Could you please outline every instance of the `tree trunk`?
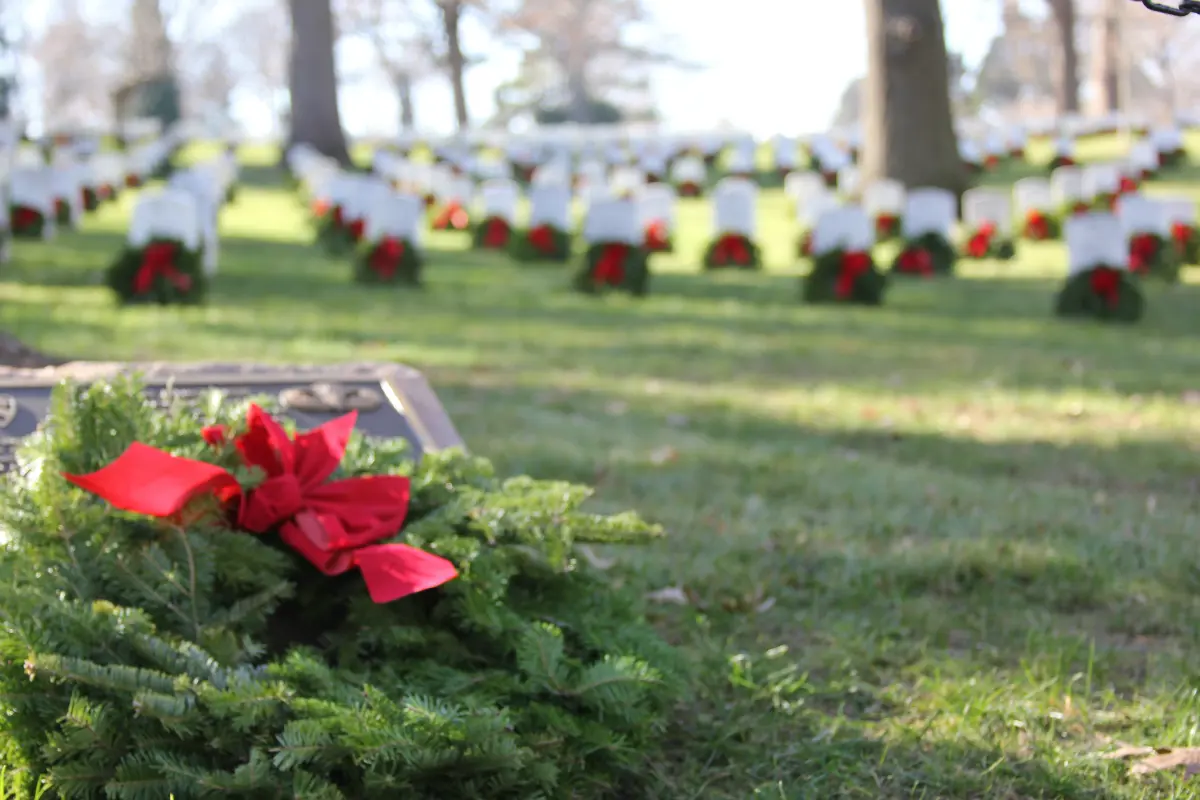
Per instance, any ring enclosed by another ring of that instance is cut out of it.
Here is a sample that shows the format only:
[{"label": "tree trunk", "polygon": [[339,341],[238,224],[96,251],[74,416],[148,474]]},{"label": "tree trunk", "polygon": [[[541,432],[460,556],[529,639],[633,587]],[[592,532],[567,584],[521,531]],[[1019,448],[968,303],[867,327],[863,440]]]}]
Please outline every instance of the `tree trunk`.
[{"label": "tree trunk", "polygon": [[442,0],[440,5],[446,49],[447,67],[453,93],[457,130],[466,131],[470,125],[465,92],[465,59],[461,48],[460,27],[463,7],[461,0]]},{"label": "tree trunk", "polygon": [[1059,46],[1061,57],[1061,71],[1058,83],[1058,104],[1060,113],[1069,114],[1078,113],[1080,109],[1079,72],[1079,57],[1076,38],[1076,30],[1077,12],[1075,0],[1049,0],[1051,10],[1059,35]]},{"label": "tree trunk", "polygon": [[586,78],[581,69],[575,69],[570,72],[567,77],[568,109],[570,121],[584,126],[592,123],[591,117],[592,103]]},{"label": "tree trunk", "polygon": [[950,104],[947,52],[939,0],[865,0],[868,44],[868,68],[863,97],[864,126],[863,179],[867,181],[884,178],[895,179],[910,187],[941,187],[959,194],[968,187],[968,178],[959,153]]},{"label": "tree trunk", "polygon": [[300,143],[310,144],[320,152],[348,166],[351,162],[338,108],[338,89],[334,58],[334,24],[329,0],[289,0],[292,33],[289,70],[290,118],[289,146]]},{"label": "tree trunk", "polygon": [[403,132],[409,133],[415,129],[415,112],[413,98],[413,84],[411,75],[404,73],[394,75],[394,84],[400,108],[400,127]]}]

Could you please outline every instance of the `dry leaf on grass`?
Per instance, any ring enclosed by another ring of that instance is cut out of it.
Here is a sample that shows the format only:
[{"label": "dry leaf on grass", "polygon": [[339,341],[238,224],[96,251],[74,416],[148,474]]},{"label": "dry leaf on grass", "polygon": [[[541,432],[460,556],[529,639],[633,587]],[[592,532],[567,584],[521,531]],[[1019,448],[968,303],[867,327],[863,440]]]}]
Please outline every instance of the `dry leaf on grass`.
[{"label": "dry leaf on grass", "polygon": [[679,454],[677,450],[668,445],[655,449],[650,455],[650,461],[655,465],[659,466],[679,460]]},{"label": "dry leaf on grass", "polygon": [[689,600],[682,587],[666,587],[664,588],[650,592],[646,595],[646,599],[652,602],[668,604],[689,605]]},{"label": "dry leaf on grass", "polygon": [[1129,771],[1131,775],[1146,775],[1176,769],[1182,767],[1185,776],[1190,777],[1200,774],[1200,747],[1176,748],[1160,748],[1124,746],[1113,752],[1105,754],[1104,758],[1114,760],[1140,759],[1131,764]]}]

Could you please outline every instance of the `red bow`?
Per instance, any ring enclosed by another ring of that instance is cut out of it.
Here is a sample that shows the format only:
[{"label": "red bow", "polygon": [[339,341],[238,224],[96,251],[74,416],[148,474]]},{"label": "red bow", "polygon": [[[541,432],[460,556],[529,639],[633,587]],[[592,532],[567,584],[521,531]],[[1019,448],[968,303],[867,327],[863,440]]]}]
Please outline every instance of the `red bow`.
[{"label": "red bow", "polygon": [[1130,238],[1129,245],[1129,268],[1135,272],[1145,272],[1153,266],[1159,254],[1159,242],[1155,236],[1150,234],[1139,234]]},{"label": "red bow", "polygon": [[496,249],[500,249],[505,247],[508,241],[510,229],[507,221],[499,217],[492,217],[487,220],[482,243],[485,248]]},{"label": "red bow", "polygon": [[1049,222],[1043,212],[1037,209],[1032,209],[1027,212],[1026,218],[1025,231],[1025,236],[1031,239],[1040,241],[1049,238]]},{"label": "red bow", "polygon": [[[118,508],[163,519],[178,519],[189,502],[203,496],[215,496],[221,503],[238,500],[237,527],[260,535],[277,528],[281,539],[326,575],[340,575],[355,567],[361,570],[372,600],[381,604],[443,584],[458,576],[450,561],[404,544],[374,544],[398,532],[408,511],[410,483],[404,476],[367,476],[327,482],[342,460],[357,415],[353,412],[291,439],[279,423],[254,404],[249,409],[247,430],[233,441],[245,464],[262,470],[268,476],[258,487],[245,492],[230,472],[212,464],[176,456],[136,442],[111,464],[89,475],[63,475],[68,481],[102,498]],[[204,429],[204,439],[214,445],[224,444],[226,433],[222,427]]]},{"label": "red bow", "polygon": [[897,267],[900,272],[917,274],[930,277],[934,272],[934,268],[932,256],[928,251],[922,248],[910,248],[902,252],[897,262]]},{"label": "red bow", "polygon": [[1139,185],[1137,181],[1131,177],[1125,176],[1120,179],[1118,194],[1126,194],[1135,193],[1139,190]]},{"label": "red bow", "polygon": [[41,212],[26,206],[17,206],[12,209],[10,224],[13,231],[22,232],[39,224],[42,220],[42,216]]},{"label": "red bow", "polygon": [[346,226],[347,233],[354,242],[358,242],[362,240],[365,229],[365,221],[362,219],[357,219],[349,222]]},{"label": "red bow", "polygon": [[1172,238],[1180,251],[1185,251],[1190,244],[1194,235],[1194,230],[1192,226],[1186,223],[1178,222],[1172,225]]},{"label": "red bow", "polygon": [[1110,308],[1114,308],[1119,304],[1121,277],[1119,270],[1108,267],[1099,267],[1091,270],[1090,283],[1093,291],[1100,297],[1105,300]]},{"label": "red bow", "polygon": [[1057,160],[1059,166],[1074,166],[1075,162],[1073,158],[1066,156],[1060,156]]},{"label": "red bow", "polygon": [[996,231],[996,226],[991,222],[981,225],[967,243],[967,253],[969,257],[977,259],[985,258],[988,254],[991,248],[991,243]]},{"label": "red bow", "polygon": [[331,222],[334,228],[339,230],[344,228],[346,224],[343,208],[340,204],[335,204],[329,211]]},{"label": "red bow", "polygon": [[445,230],[451,228],[458,230],[462,230],[469,226],[469,217],[461,204],[456,201],[451,201],[435,219],[432,227],[436,230]]},{"label": "red bow", "polygon": [[1079,200],[1080,201],[1075,201],[1072,207],[1072,215],[1079,215],[1088,213],[1092,211],[1092,207],[1089,203]]},{"label": "red bow", "polygon": [[615,243],[604,246],[599,255],[592,270],[592,277],[595,283],[602,285],[618,286],[624,282],[625,276],[625,261],[629,256],[632,248],[626,244]]},{"label": "red bow", "polygon": [[996,168],[999,164],[999,160],[998,156],[994,155],[990,155],[985,158],[984,165],[987,169],[992,169]]},{"label": "red bow", "polygon": [[738,234],[726,234],[717,240],[712,250],[711,261],[714,266],[726,266],[731,264],[739,266],[749,266],[752,260],[752,256],[745,237]]},{"label": "red bow", "polygon": [[644,234],[644,239],[645,247],[648,251],[655,252],[662,252],[669,249],[670,243],[666,222],[658,219],[647,224]]},{"label": "red bow", "polygon": [[369,267],[382,278],[391,279],[396,275],[405,252],[405,242],[395,237],[385,237],[380,241],[371,254],[369,260]]},{"label": "red bow", "polygon": [[855,284],[860,276],[869,272],[872,266],[871,256],[867,253],[860,251],[853,251],[842,254],[840,269],[834,288],[835,296],[841,299],[847,299],[852,296]]},{"label": "red bow", "polygon": [[550,255],[554,254],[555,250],[555,231],[549,224],[542,224],[531,229],[528,233],[528,241],[533,248],[543,254]]},{"label": "red bow", "polygon": [[700,192],[699,186],[695,182],[689,181],[685,181],[679,185],[679,193],[681,196],[690,197],[698,196]]},{"label": "red bow", "polygon": [[133,279],[133,291],[137,296],[149,293],[159,279],[165,280],[180,292],[189,292],[192,288],[192,278],[178,269],[175,263],[178,252],[178,246],[171,242],[154,242],[146,246],[143,251],[142,261]]},{"label": "red bow", "polygon": [[327,200],[318,199],[312,202],[311,209],[313,215],[318,218],[322,218],[332,211],[330,204]]},{"label": "red bow", "polygon": [[127,188],[138,188],[141,184],[140,178],[134,174],[128,174],[125,179],[125,184]]},{"label": "red bow", "polygon": [[112,198],[114,194],[114,190],[111,184],[102,184],[99,188],[99,196],[103,199],[108,199]]},{"label": "red bow", "polygon": [[888,213],[881,213],[876,216],[875,221],[876,234],[878,238],[887,238],[893,235],[896,231],[900,219],[896,215]]}]

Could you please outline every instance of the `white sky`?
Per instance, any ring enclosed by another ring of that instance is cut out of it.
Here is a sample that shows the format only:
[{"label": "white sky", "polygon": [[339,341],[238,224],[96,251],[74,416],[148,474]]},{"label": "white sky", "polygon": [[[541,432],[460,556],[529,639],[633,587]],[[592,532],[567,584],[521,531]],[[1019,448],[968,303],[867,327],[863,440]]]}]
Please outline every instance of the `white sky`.
[{"label": "white sky", "polygon": [[[847,81],[865,72],[866,50],[863,6],[859,0],[738,0],[734,3],[687,0],[647,0],[660,28],[669,33],[679,55],[705,68],[694,72],[664,71],[655,78],[656,94],[665,125],[672,129],[706,129],[725,121],[763,137],[779,132],[802,133],[825,129],[832,118]],[[1000,3],[989,0],[957,0],[942,3],[950,47],[963,53],[969,63],[977,63],[999,29]],[[470,52],[489,56],[487,61],[468,72],[468,105],[473,119],[484,120],[494,111],[493,89],[516,72],[519,54],[488,46],[480,30],[466,30],[464,39]],[[396,101],[389,88],[356,82],[343,88],[341,102],[344,124],[351,135],[392,133],[396,129],[399,115]],[[437,77],[417,86],[415,98],[417,122],[424,131],[439,132],[452,130],[453,108],[448,82]],[[269,134],[273,115],[256,97],[236,96],[233,113],[252,135]],[[363,70],[372,60],[368,45],[347,40],[339,49],[339,68],[346,73]],[[214,13],[224,4],[239,0],[213,0]],[[30,16],[44,17],[33,2]]]}]

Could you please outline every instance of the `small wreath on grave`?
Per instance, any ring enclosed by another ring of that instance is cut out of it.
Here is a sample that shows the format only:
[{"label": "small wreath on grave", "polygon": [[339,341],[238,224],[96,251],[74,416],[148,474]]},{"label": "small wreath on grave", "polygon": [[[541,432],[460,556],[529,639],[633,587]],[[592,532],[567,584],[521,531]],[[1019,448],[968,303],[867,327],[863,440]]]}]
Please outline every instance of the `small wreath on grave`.
[{"label": "small wreath on grave", "polygon": [[701,185],[694,181],[683,181],[678,183],[676,188],[677,194],[681,197],[700,197],[703,193],[703,189]]},{"label": "small wreath on grave", "polygon": [[544,222],[525,231],[515,233],[510,239],[510,253],[514,259],[523,262],[565,262],[570,259],[572,240],[570,233]]},{"label": "small wreath on grave", "polygon": [[1182,264],[1200,264],[1200,237],[1195,226],[1184,222],[1177,222],[1172,225],[1171,236],[1178,258]]},{"label": "small wreath on grave", "polygon": [[837,171],[820,169],[818,170],[827,188],[835,189],[838,188],[839,174]]},{"label": "small wreath on grave", "polygon": [[335,204],[317,220],[316,243],[330,256],[342,256],[352,251],[362,239],[364,227],[362,220],[346,220],[341,204]]},{"label": "small wreath on grave", "polygon": [[1103,264],[1074,274],[1069,277],[1057,296],[1055,314],[1062,317],[1089,317],[1103,321],[1124,322],[1131,323],[1140,320],[1144,312],[1144,299],[1138,283],[1126,270]]},{"label": "small wreath on grave", "polygon": [[197,304],[203,301],[207,288],[207,276],[203,273],[200,249],[188,249],[181,241],[175,239],[157,238],[140,247],[125,247],[108,269],[105,281],[123,304],[153,303],[162,305],[183,304]]},{"label": "small wreath on grave", "polygon": [[68,227],[72,225],[73,219],[71,206],[67,199],[59,197],[55,199],[54,203],[55,207],[55,218],[58,225],[64,227]]},{"label": "small wreath on grave", "polygon": [[1001,157],[995,154],[991,154],[986,156],[983,162],[983,169],[989,171],[994,171],[1000,167],[1001,163]]},{"label": "small wreath on grave", "polygon": [[1060,208],[1058,218],[1064,220],[1074,216],[1079,216],[1088,214],[1098,210],[1108,211],[1107,207],[1102,207],[1098,202],[1094,200],[1090,202],[1083,199],[1075,199],[1064,202]]},{"label": "small wreath on grave", "polygon": [[1143,172],[1136,176],[1126,175],[1122,175],[1119,180],[1118,195],[1125,195],[1138,193],[1141,189],[1141,181],[1150,180],[1154,175]]},{"label": "small wreath on grave", "polygon": [[1158,156],[1158,161],[1160,168],[1167,169],[1171,169],[1183,165],[1186,161],[1187,156],[1185,148],[1176,148],[1176,149],[1165,151],[1159,151]]},{"label": "small wreath on grave", "polygon": [[645,225],[643,247],[648,253],[674,253],[674,245],[673,236],[667,223],[662,220],[654,220]]},{"label": "small wreath on grave", "polygon": [[1055,240],[1061,237],[1061,224],[1058,217],[1039,209],[1029,209],[1026,214],[1022,230],[1022,236],[1032,241],[1042,241]]},{"label": "small wreath on grave", "polygon": [[575,277],[575,288],[585,293],[594,294],[610,291],[623,291],[635,296],[642,296],[647,293],[649,280],[649,262],[648,253],[640,247],[622,242],[603,242],[591,244],[586,251],[584,265]]},{"label": "small wreath on grave", "polygon": [[9,207],[10,231],[13,238],[24,239],[40,239],[44,238],[46,220],[43,212],[30,206],[15,204]]},{"label": "small wreath on grave", "polygon": [[804,259],[811,258],[813,254],[813,229],[807,229],[800,234],[797,241],[797,245],[796,249],[798,257]]},{"label": "small wreath on grave", "polygon": [[472,245],[473,249],[496,250],[506,250],[509,246],[513,233],[511,224],[505,218],[495,215],[484,218],[481,222],[472,226]]},{"label": "small wreath on grave", "polygon": [[459,201],[450,201],[443,206],[434,217],[431,226],[434,231],[445,231],[449,230],[462,231],[468,230],[471,226],[470,214]]},{"label": "small wreath on grave", "polygon": [[928,232],[905,242],[904,246],[893,262],[892,271],[897,274],[911,276],[929,277],[952,274],[957,260],[957,255],[953,246],[943,235],[935,232]]},{"label": "small wreath on grave", "polygon": [[875,215],[874,223],[875,227],[877,241],[881,242],[890,240],[898,236],[900,232],[902,220],[900,215],[888,212],[881,212]]},{"label": "small wreath on grave", "polygon": [[132,173],[128,173],[125,177],[125,187],[131,189],[139,188],[144,184],[141,178],[138,174]]},{"label": "small wreath on grave", "polygon": [[887,284],[887,277],[879,271],[868,251],[849,251],[838,249],[821,254],[814,259],[812,269],[804,278],[802,284],[802,299],[809,303],[842,303],[877,306],[882,304]]},{"label": "small wreath on grave", "polygon": [[706,270],[731,268],[744,269],[759,269],[762,265],[760,248],[748,235],[729,232],[717,236],[706,248],[701,262]]},{"label": "small wreath on grave", "polygon": [[419,286],[421,282],[421,271],[423,267],[423,259],[418,249],[409,240],[394,236],[386,236],[376,242],[366,242],[360,245],[354,263],[354,277],[357,282],[371,284],[401,284],[409,286]]},{"label": "small wreath on grave", "polygon": [[1049,171],[1052,172],[1057,169],[1064,167],[1069,167],[1076,166],[1077,163],[1075,159],[1070,156],[1064,155],[1055,155],[1049,163]]},{"label": "small wreath on grave", "polygon": [[119,191],[117,187],[110,183],[101,183],[97,189],[101,203],[115,201],[119,195]]},{"label": "small wreath on grave", "polygon": [[1015,147],[1009,151],[1009,158],[1014,161],[1024,161],[1026,157],[1026,152],[1024,148],[1020,147]]},{"label": "small wreath on grave", "polygon": [[101,197],[96,187],[86,186],[81,189],[81,199],[83,208],[85,212],[94,212],[99,208],[101,201]]},{"label": "small wreath on grave", "polygon": [[969,232],[963,247],[963,256],[976,260],[990,259],[1001,260],[1011,260],[1015,255],[1015,247],[1011,238],[1001,236],[995,223],[986,222]]},{"label": "small wreath on grave", "polygon": [[1182,264],[1174,242],[1154,233],[1145,232],[1132,235],[1129,240],[1129,271],[1136,276],[1151,276],[1174,282],[1178,281]]}]

